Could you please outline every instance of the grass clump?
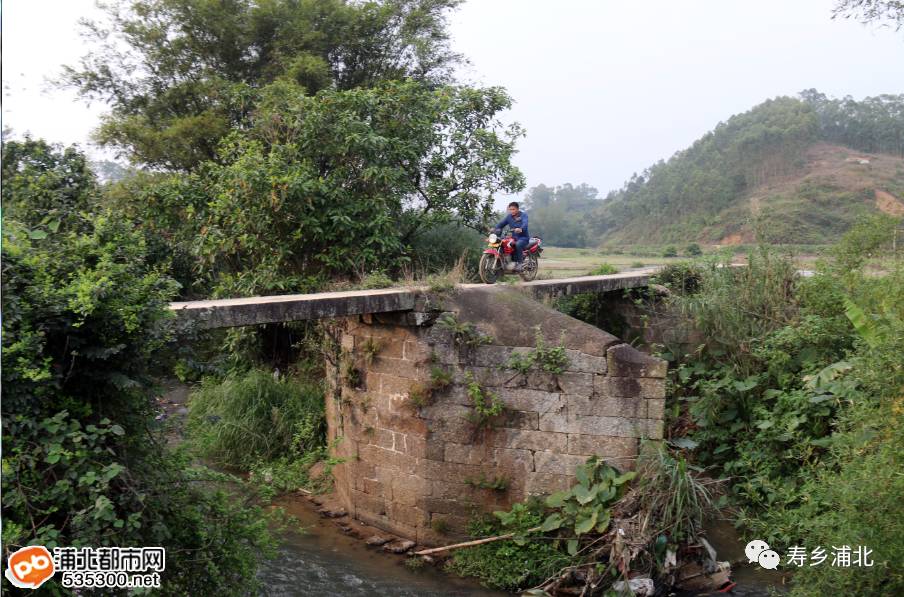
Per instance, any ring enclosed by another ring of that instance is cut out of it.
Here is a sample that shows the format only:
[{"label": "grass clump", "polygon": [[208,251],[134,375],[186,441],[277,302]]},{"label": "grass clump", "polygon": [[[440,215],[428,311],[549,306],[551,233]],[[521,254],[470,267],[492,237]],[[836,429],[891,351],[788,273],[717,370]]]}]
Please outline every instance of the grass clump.
[{"label": "grass clump", "polygon": [[618,273],[619,271],[617,267],[611,264],[607,263],[601,263],[588,273],[591,275],[609,275]]},{"label": "grass clump", "polygon": [[569,361],[564,345],[564,341],[557,346],[549,346],[546,342],[538,327],[536,334],[536,346],[526,353],[513,352],[504,366],[515,370],[525,376],[531,369],[536,368],[545,372],[559,375],[567,369]]},{"label": "grass clump", "polygon": [[383,271],[374,271],[363,276],[359,286],[363,289],[379,289],[392,287],[396,283]]},{"label": "grass clump", "polygon": [[449,523],[445,519],[439,518],[434,518],[431,522],[431,527],[433,531],[441,535],[447,535],[451,529]]},{"label": "grass clump", "polygon": [[231,375],[222,380],[205,380],[199,389],[194,392],[189,403],[188,430],[191,442],[200,456],[216,464],[230,468],[246,470],[259,463],[272,461],[291,452],[304,453],[316,450],[324,445],[325,428],[323,391],[318,385],[292,378],[276,378],[268,371],[252,370],[247,372]]},{"label": "grass clump", "polygon": [[672,543],[696,540],[703,530],[704,519],[715,512],[714,497],[709,485],[698,477],[682,455],[673,453],[661,442],[646,444],[637,463],[641,480],[637,494],[641,511],[645,513],[644,531],[651,530],[654,534],[667,536]]}]

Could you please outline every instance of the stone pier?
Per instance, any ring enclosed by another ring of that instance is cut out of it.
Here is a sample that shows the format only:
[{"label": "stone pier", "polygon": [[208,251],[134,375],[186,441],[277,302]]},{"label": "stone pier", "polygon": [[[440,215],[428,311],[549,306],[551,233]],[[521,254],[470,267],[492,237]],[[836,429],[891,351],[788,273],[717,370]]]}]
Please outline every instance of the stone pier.
[{"label": "stone pier", "polygon": [[[329,434],[335,455],[344,461],[335,467],[336,490],[352,517],[427,545],[446,542],[465,531],[468,519],[475,513],[504,509],[530,495],[544,495],[573,485],[575,467],[597,454],[621,471],[634,467],[641,438],[662,438],[666,363],[636,350],[613,335],[548,308],[524,293],[504,286],[470,286],[439,297],[426,293],[418,295],[411,310],[350,316],[334,320],[335,358],[326,365],[330,385],[326,406]],[[525,374],[512,367],[512,354],[527,355],[537,347],[538,336],[547,347],[564,346],[566,363],[558,373],[535,367]],[[503,413],[483,423],[475,413],[475,391],[489,401],[494,397],[505,405]]]}]

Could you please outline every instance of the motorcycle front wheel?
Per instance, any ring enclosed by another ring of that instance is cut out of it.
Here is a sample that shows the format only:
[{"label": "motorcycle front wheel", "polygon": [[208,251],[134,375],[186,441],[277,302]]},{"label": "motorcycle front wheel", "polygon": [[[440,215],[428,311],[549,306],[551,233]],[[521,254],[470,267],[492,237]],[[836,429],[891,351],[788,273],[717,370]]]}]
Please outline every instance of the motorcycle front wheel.
[{"label": "motorcycle front wheel", "polygon": [[482,254],[479,264],[479,274],[482,281],[488,284],[493,284],[502,276],[501,265],[495,256],[491,254]]},{"label": "motorcycle front wheel", "polygon": [[523,268],[520,274],[523,281],[533,281],[538,275],[539,264],[537,256],[532,253],[525,256]]}]

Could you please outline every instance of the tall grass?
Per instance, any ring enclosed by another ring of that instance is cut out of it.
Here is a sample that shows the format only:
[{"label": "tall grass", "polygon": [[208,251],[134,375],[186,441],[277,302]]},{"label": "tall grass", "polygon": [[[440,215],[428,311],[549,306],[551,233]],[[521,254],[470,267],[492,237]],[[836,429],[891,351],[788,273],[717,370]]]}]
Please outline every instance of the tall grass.
[{"label": "tall grass", "polygon": [[673,266],[683,275],[675,276],[668,265],[657,277],[679,293],[673,294],[669,307],[689,318],[707,339],[712,356],[719,356],[745,370],[750,366],[752,344],[758,339],[794,321],[800,312],[795,292],[797,275],[793,260],[764,245],[750,254],[746,267],[731,267],[729,260],[708,260],[689,265]]},{"label": "tall grass", "polygon": [[662,442],[645,444],[638,462],[638,470],[641,481],[638,489],[640,510],[643,514],[642,527],[657,534],[667,534],[673,541],[684,541],[693,542],[701,533],[706,517],[715,511],[712,492],[707,483],[698,477],[681,454],[673,454]]},{"label": "tall grass", "polygon": [[190,437],[200,456],[218,465],[246,470],[256,463],[273,460],[292,451],[303,452],[323,446],[325,433],[323,390],[318,385],[292,378],[278,378],[266,371],[252,370],[245,373],[231,375],[221,381],[207,379],[192,396],[189,405],[188,428]]}]

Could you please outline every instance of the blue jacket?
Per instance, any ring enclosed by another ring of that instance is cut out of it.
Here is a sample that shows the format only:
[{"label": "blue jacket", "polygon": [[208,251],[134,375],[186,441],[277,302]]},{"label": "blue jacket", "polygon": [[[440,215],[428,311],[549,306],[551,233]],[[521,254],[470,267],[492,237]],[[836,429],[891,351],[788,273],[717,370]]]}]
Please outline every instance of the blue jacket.
[{"label": "blue jacket", "polygon": [[528,215],[526,211],[520,210],[518,218],[513,218],[511,214],[507,214],[503,220],[497,224],[496,229],[502,230],[507,225],[512,229],[519,228],[523,229],[521,233],[517,233],[513,231],[513,237],[517,239],[520,238],[530,238],[528,227]]}]

